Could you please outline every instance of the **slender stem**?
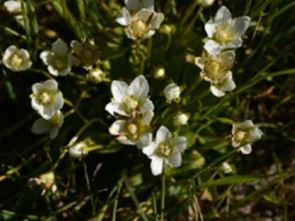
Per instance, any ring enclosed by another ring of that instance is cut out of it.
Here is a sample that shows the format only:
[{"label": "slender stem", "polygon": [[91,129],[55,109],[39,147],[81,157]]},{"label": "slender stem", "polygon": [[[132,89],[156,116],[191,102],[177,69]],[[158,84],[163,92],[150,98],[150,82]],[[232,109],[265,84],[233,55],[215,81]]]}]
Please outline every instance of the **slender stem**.
[{"label": "slender stem", "polygon": [[112,216],[112,221],[116,221],[116,218],[117,208],[119,200],[118,201],[119,197],[121,191],[122,185],[123,184],[122,179],[119,183],[117,192],[114,204]]},{"label": "slender stem", "polygon": [[87,164],[86,163],[84,158],[83,161],[83,166],[85,178],[87,188],[88,192],[89,196],[90,194],[90,200],[92,209],[92,213],[94,217],[95,215],[95,211],[96,211],[93,195],[91,189],[90,182],[88,174]]},{"label": "slender stem", "polygon": [[161,200],[161,216],[160,220],[163,221],[164,221],[165,213],[165,200],[166,184],[165,169],[165,168],[164,166],[162,177],[162,185]]}]

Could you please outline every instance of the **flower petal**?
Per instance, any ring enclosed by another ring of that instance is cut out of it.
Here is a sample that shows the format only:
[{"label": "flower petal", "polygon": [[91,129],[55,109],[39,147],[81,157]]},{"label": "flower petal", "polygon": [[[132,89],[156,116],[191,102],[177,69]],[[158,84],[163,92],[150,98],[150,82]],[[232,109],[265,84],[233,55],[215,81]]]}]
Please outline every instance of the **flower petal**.
[{"label": "flower petal", "polygon": [[159,29],[159,28],[162,23],[164,19],[164,14],[160,13],[155,13],[152,20],[150,26],[151,24],[151,29]]},{"label": "flower petal", "polygon": [[63,56],[67,54],[68,52],[68,47],[63,40],[59,39],[58,39],[53,43],[52,50],[53,52],[59,55]]},{"label": "flower petal", "polygon": [[145,125],[149,125],[154,115],[154,112],[150,111],[146,111],[148,112],[144,112],[142,117],[142,121],[144,124]]},{"label": "flower petal", "polygon": [[130,22],[131,20],[131,16],[128,10],[126,9],[128,8],[123,7],[125,8],[122,8],[121,14],[117,17],[116,21],[121,25],[123,26],[127,26]]},{"label": "flower petal", "polygon": [[180,153],[179,152],[171,156],[167,159],[168,164],[173,167],[179,167],[181,165],[182,161],[182,157]]},{"label": "flower petal", "polygon": [[153,10],[154,8],[154,0],[125,0],[126,7],[127,7],[129,11],[137,11],[143,8],[148,8]]},{"label": "flower petal", "polygon": [[222,46],[222,49],[232,49],[241,47],[243,43],[242,39],[240,38],[241,37],[237,38],[230,42],[224,46]]},{"label": "flower petal", "polygon": [[[137,143],[137,147],[138,149],[142,149],[149,146],[152,142],[152,133],[146,133],[143,135],[142,136]],[[144,154],[149,155],[151,154],[147,154],[146,153]],[[149,153],[148,151],[147,153]]]},{"label": "flower petal", "polygon": [[214,18],[214,21],[225,21],[229,19],[231,19],[231,17],[232,17],[230,12],[228,8],[224,6],[221,6],[218,10]]},{"label": "flower petal", "polygon": [[58,89],[58,85],[57,81],[53,79],[49,79],[49,80],[44,81],[42,85],[44,87],[49,90],[56,90]]},{"label": "flower petal", "polygon": [[109,133],[113,135],[119,135],[124,129],[126,122],[127,121],[121,120],[116,120],[109,128]]},{"label": "flower petal", "polygon": [[[149,156],[149,157],[153,155],[157,147],[158,146],[154,143],[156,142],[151,142],[150,144],[142,149],[142,151],[145,155]],[[150,139],[150,137],[145,137],[148,139]],[[145,141],[147,141],[146,139]]]},{"label": "flower petal", "polygon": [[172,138],[171,143],[172,141],[172,145],[175,147],[173,148],[179,152],[183,152],[187,147],[187,138],[182,136],[180,137],[176,137]]},{"label": "flower petal", "polygon": [[44,118],[40,118],[36,120],[33,124],[31,129],[32,133],[37,134],[41,134],[49,132],[51,129],[51,127],[49,123],[47,123],[49,122],[43,119]]},{"label": "flower petal", "polygon": [[247,16],[243,16],[236,18],[232,20],[232,24],[231,29],[233,33],[235,33],[236,36],[240,36],[244,34],[245,34],[246,30],[249,28],[251,20],[251,18]]},{"label": "flower petal", "polygon": [[229,91],[231,91],[235,89],[236,87],[236,85],[232,78],[232,74],[229,75],[229,76],[219,88],[218,86],[218,89],[224,92]]},{"label": "flower petal", "polygon": [[204,45],[204,49],[211,55],[216,55],[220,54],[221,50],[221,48],[220,44],[219,44],[216,42],[212,40],[208,40]]},{"label": "flower petal", "polygon": [[161,143],[161,142],[166,140],[172,137],[172,135],[170,131],[164,126],[161,126],[158,130],[156,134],[156,142],[157,144]]},{"label": "flower petal", "polygon": [[146,79],[143,75],[140,75],[133,80],[128,88],[128,94],[131,95],[136,95],[140,100],[145,99],[149,92],[149,85]]},{"label": "flower petal", "polygon": [[208,21],[205,25],[205,30],[207,34],[207,35],[209,38],[213,38],[213,36],[215,33],[216,27],[216,23],[212,22],[213,21]]},{"label": "flower petal", "polygon": [[141,107],[140,110],[143,114],[145,112],[152,111],[153,113],[154,109],[154,106],[151,100],[150,99],[146,99],[144,103]]},{"label": "flower petal", "polygon": [[128,114],[124,111],[125,110],[121,108],[121,103],[115,101],[111,101],[113,102],[108,103],[105,108],[105,110],[111,114],[113,116],[115,116],[115,114],[123,115],[124,116],[128,116]]},{"label": "flower petal", "polygon": [[121,81],[114,80],[111,85],[111,91],[115,101],[121,102],[127,94],[128,86],[125,82]]},{"label": "flower petal", "polygon": [[215,86],[213,85],[211,85],[210,88],[210,90],[214,96],[219,97],[221,97],[225,95],[225,93]]},{"label": "flower petal", "polygon": [[250,144],[248,144],[246,145],[239,148],[239,149],[243,155],[244,154],[247,155],[251,153],[252,152],[252,148]]},{"label": "flower petal", "polygon": [[163,172],[164,160],[161,158],[155,156],[151,158],[151,169],[154,176],[160,175]]}]

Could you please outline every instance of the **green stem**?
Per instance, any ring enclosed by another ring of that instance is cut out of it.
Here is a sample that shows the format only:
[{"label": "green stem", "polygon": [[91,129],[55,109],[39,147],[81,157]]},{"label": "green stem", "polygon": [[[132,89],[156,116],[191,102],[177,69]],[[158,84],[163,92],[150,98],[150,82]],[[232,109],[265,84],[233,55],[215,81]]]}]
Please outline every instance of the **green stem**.
[{"label": "green stem", "polygon": [[90,197],[91,206],[92,210],[92,215],[95,216],[95,211],[96,211],[93,195],[91,189],[90,182],[87,169],[87,165],[85,161],[85,159],[83,159],[83,166],[85,178],[87,189],[88,193]]},{"label": "green stem", "polygon": [[165,201],[166,185],[165,169],[164,167],[162,177],[162,184],[161,199],[161,216],[160,220],[163,221],[164,221],[165,213]]}]

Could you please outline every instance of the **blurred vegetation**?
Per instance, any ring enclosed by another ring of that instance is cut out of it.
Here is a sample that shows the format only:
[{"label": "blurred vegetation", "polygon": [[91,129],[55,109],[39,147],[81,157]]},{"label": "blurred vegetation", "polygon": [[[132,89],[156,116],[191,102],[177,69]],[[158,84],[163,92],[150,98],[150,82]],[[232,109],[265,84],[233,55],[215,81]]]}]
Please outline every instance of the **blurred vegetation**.
[{"label": "blurred vegetation", "polygon": [[[93,39],[102,53],[102,66],[112,79],[118,79],[130,82],[137,75],[144,74],[150,83],[151,97],[155,105],[155,117],[152,122],[154,128],[164,125],[189,139],[189,147],[184,153],[182,167],[168,171],[165,214],[168,221],[204,220],[241,221],[250,220],[295,220],[294,150],[295,124],[295,66],[295,2],[288,0],[271,0],[217,1],[210,7],[201,9],[193,0],[170,0],[156,1],[156,8],[165,14],[165,21],[154,37],[136,45],[126,37],[122,27],[117,24],[115,20],[123,6],[123,1],[99,0],[54,0],[22,0],[23,6],[24,28],[10,15],[0,2],[0,52],[10,45],[27,48],[32,56],[33,68],[25,72],[14,73],[0,65],[0,100],[1,106],[0,159],[0,220],[155,220],[160,213],[161,177],[154,177],[150,171],[150,161],[136,147],[122,146],[107,131],[114,119],[103,109],[110,99],[109,83],[94,84],[85,78],[87,71],[74,67],[70,76],[57,79],[67,101],[64,110],[67,117],[58,137],[53,141],[44,136],[36,136],[31,133],[31,125],[37,117],[30,105],[31,84],[47,78],[46,68],[39,58],[40,51],[51,48],[52,43],[59,37],[69,44],[71,40]],[[185,61],[188,54],[198,56],[202,53],[202,40],[205,36],[204,23],[215,14],[220,5],[227,5],[234,17],[247,14],[253,20],[245,38],[243,47],[237,50],[237,59],[233,72],[238,88],[221,99],[213,96],[208,90],[209,84],[200,80],[198,67]],[[230,146],[231,122],[252,119],[264,132],[263,139],[254,145],[252,154],[247,156],[238,153]],[[78,140],[91,139],[104,148],[93,151],[80,161],[72,159],[66,152],[69,142],[78,134]],[[161,91],[171,80],[184,87],[181,103],[168,105]],[[30,182],[50,171],[55,174],[56,193],[48,190],[42,195],[43,188]],[[190,114],[189,125],[178,127],[173,124],[173,118],[178,111]],[[233,174],[225,174],[220,167],[225,160],[235,168]],[[165,67],[166,78],[158,79],[153,76],[158,67]]]}]

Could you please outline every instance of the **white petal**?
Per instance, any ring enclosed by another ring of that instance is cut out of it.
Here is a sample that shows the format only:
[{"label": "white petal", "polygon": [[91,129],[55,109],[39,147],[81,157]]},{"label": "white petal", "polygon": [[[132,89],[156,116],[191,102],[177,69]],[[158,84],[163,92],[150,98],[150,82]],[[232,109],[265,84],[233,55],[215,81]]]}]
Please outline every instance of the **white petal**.
[{"label": "white petal", "polygon": [[60,128],[59,127],[55,127],[51,129],[49,134],[49,138],[52,139],[56,138],[59,132]]},{"label": "white petal", "polygon": [[64,70],[60,71],[58,71],[58,75],[63,76],[67,76],[71,71],[71,66],[68,65]]},{"label": "white petal", "polygon": [[47,68],[49,73],[54,76],[59,76],[59,74],[60,72],[52,66],[50,65],[48,65]]},{"label": "white petal", "polygon": [[124,129],[126,122],[127,121],[122,120],[118,120],[114,122],[109,128],[109,130],[110,134],[115,135],[119,135]]},{"label": "white petal", "polygon": [[160,175],[163,172],[164,160],[161,158],[156,157],[152,157],[151,160],[151,169],[154,176]]},{"label": "white petal", "polygon": [[232,50],[227,50],[229,51],[225,51],[221,53],[221,62],[220,62],[223,66],[230,67],[234,64],[235,58],[235,52]]},{"label": "white petal", "polygon": [[31,129],[32,133],[37,134],[41,134],[49,132],[51,128],[50,123],[49,125],[48,121],[44,120],[43,118],[40,118],[38,119],[34,122],[32,127]]},{"label": "white petal", "polygon": [[167,159],[169,165],[173,167],[179,167],[181,165],[182,161],[182,157],[180,153],[179,152],[171,156]]},{"label": "white petal", "polygon": [[108,103],[105,108],[105,110],[111,114],[111,115],[115,116],[115,114],[123,115],[124,116],[128,116],[128,115],[121,107],[121,103],[115,101],[111,101],[113,102]]},{"label": "white petal", "polygon": [[256,142],[254,141],[260,140],[263,134],[263,133],[259,128],[255,127],[253,129],[249,131],[249,140],[250,138],[251,142]]},{"label": "white petal", "polygon": [[212,40],[208,40],[204,45],[204,49],[211,55],[219,55],[221,51],[221,47],[220,44],[219,44],[216,42]]},{"label": "white petal", "polygon": [[50,51],[44,51],[40,53],[40,57],[44,64],[47,65],[49,64],[49,57]]},{"label": "white petal", "polygon": [[245,34],[245,33],[249,26],[250,26],[251,18],[247,16],[241,16],[243,17],[239,17],[232,20],[231,28],[233,32],[237,36],[241,36],[241,35]]},{"label": "white petal", "polygon": [[57,81],[53,79],[50,79],[43,82],[43,87],[45,87],[45,88],[50,90],[54,90],[58,89],[58,85]]},{"label": "white petal", "polygon": [[68,52],[68,47],[63,40],[59,39],[58,39],[53,43],[52,50],[53,52],[61,56],[63,56],[67,54]]},{"label": "white petal", "polygon": [[159,29],[159,28],[162,23],[164,19],[164,14],[160,13],[155,13],[150,25],[151,25],[151,29]]},{"label": "white petal", "polygon": [[205,30],[207,34],[207,35],[209,38],[213,38],[213,36],[215,33],[216,27],[216,23],[215,23],[211,21],[210,21],[206,23],[205,26]]},{"label": "white petal", "polygon": [[157,144],[161,143],[161,142],[166,140],[172,137],[172,135],[170,131],[164,126],[161,126],[158,130],[156,134],[156,142]]},{"label": "white petal", "polygon": [[128,86],[125,82],[121,81],[114,80],[111,85],[111,91],[115,101],[121,102],[125,97],[127,94]]},{"label": "white petal", "polygon": [[143,113],[145,112],[152,111],[153,113],[154,109],[154,106],[151,100],[150,99],[146,99],[142,107],[140,107],[140,111]]},{"label": "white petal", "polygon": [[243,154],[247,155],[251,153],[252,152],[252,148],[250,144],[243,146],[238,149],[241,151],[242,155]]},{"label": "white petal", "polygon": [[62,92],[58,92],[58,93],[55,98],[55,102],[54,106],[56,110],[57,111],[61,109],[62,109],[63,105],[64,105],[64,101]]},{"label": "white petal", "polygon": [[148,94],[149,90],[149,85],[146,79],[143,75],[140,75],[133,80],[128,88],[128,94],[131,95],[135,95],[141,99],[145,99]]},{"label": "white petal", "polygon": [[182,136],[180,137],[171,138],[173,139],[171,140],[173,147],[174,145],[174,150],[175,148],[178,152],[182,152],[186,149],[187,145],[187,138]]},{"label": "white petal", "polygon": [[147,39],[153,36],[156,32],[155,30],[150,30],[144,35],[143,39]]},{"label": "white petal", "polygon": [[[137,143],[137,147],[138,149],[142,149],[149,146],[152,142],[152,133],[145,133],[139,140]],[[149,155],[148,153],[147,155]]]},{"label": "white petal", "polygon": [[238,124],[237,126],[242,129],[248,129],[255,126],[254,125],[254,124],[252,120],[248,120],[244,121]]},{"label": "white petal", "polygon": [[144,112],[142,117],[142,121],[144,124],[145,125],[149,125],[150,123],[153,118],[154,114],[154,112],[150,111],[146,111],[148,112]]},{"label": "white petal", "polygon": [[4,1],[4,5],[8,12],[9,11],[11,13],[20,13],[21,11],[21,2],[19,1],[14,0],[10,0],[5,2]]},{"label": "white petal", "polygon": [[214,18],[214,21],[225,21],[229,19],[231,19],[231,14],[227,7],[223,6],[221,6],[218,10]]},{"label": "white petal", "polygon": [[224,46],[223,45],[222,49],[233,49],[241,47],[243,43],[242,39],[239,37],[235,39]]},{"label": "white petal", "polygon": [[51,106],[45,106],[47,107],[42,106],[38,111],[41,116],[45,119],[48,120],[53,117],[53,116],[56,112],[57,111],[53,105]]},{"label": "white petal", "polygon": [[224,92],[229,91],[231,91],[235,89],[236,87],[236,85],[231,76],[231,75],[230,73],[230,77],[227,78],[222,85],[218,87],[218,89]]},{"label": "white petal", "polygon": [[214,96],[219,97],[221,97],[225,95],[225,93],[218,88],[213,85],[211,85],[210,88],[210,90]]},{"label": "white petal", "polygon": [[[154,142],[151,142],[150,144],[142,149],[142,151],[145,155],[149,156],[153,155],[154,151],[156,150],[157,146]],[[147,137],[147,139],[150,139],[150,137]]]},{"label": "white petal", "polygon": [[116,21],[121,25],[123,26],[127,26],[130,22],[131,20],[131,16],[128,10],[124,7],[121,12],[121,14],[117,17]]},{"label": "white petal", "polygon": [[120,136],[119,136],[116,138],[121,144],[126,145],[136,145],[136,142],[129,140],[126,136],[122,135]]}]

